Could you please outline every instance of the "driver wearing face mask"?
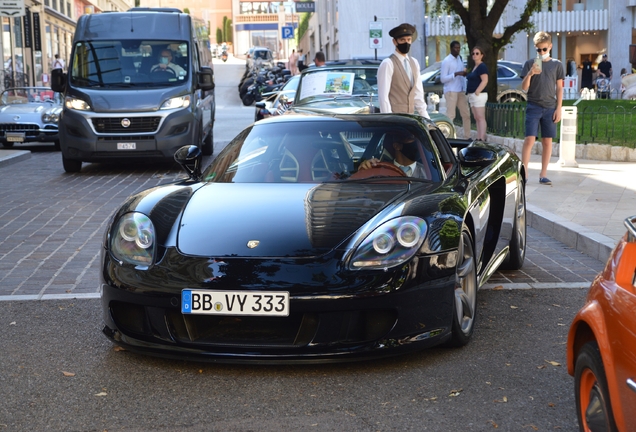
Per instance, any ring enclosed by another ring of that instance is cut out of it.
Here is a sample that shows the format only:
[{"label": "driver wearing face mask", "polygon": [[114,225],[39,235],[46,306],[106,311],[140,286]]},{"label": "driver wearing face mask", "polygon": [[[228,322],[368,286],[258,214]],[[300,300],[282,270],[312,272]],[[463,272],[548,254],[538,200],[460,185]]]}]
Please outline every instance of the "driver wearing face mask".
[{"label": "driver wearing face mask", "polygon": [[417,113],[423,117],[430,118],[428,113],[419,72],[421,67],[416,59],[408,55],[413,41],[417,37],[415,27],[406,22],[392,29],[389,33],[396,48],[395,52],[390,56],[382,61],[378,71],[378,95],[381,113]]},{"label": "driver wearing face mask", "polygon": [[185,70],[180,66],[171,62],[173,58],[171,50],[167,49],[163,49],[159,58],[159,63],[152,67],[151,73],[163,71],[167,71],[176,76],[174,77],[184,77],[186,74]]}]

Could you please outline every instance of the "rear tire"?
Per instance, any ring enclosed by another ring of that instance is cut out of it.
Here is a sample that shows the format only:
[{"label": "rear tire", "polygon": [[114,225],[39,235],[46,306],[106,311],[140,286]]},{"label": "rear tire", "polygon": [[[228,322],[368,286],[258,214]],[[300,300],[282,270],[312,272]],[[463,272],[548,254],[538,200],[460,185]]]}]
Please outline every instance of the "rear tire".
[{"label": "rear tire", "polygon": [[597,342],[588,342],[582,347],[577,356],[575,364],[575,395],[577,414],[579,425],[581,431],[594,431],[598,430],[611,431],[617,431],[616,423],[614,418],[602,359]]},{"label": "rear tire", "polygon": [[508,255],[501,266],[502,269],[513,270],[519,270],[523,265],[525,258],[527,225],[526,216],[525,187],[522,180],[519,186],[519,199],[516,206],[515,217],[511,239],[509,243],[509,250]]},{"label": "rear tire", "polygon": [[477,312],[477,291],[478,287],[476,266],[476,262],[472,237],[467,227],[463,227],[462,230],[458,252],[458,261],[456,269],[456,280],[453,301],[452,332],[451,339],[447,342],[447,346],[454,347],[460,347],[465,345],[469,342],[474,330],[475,323]]},{"label": "rear tire", "polygon": [[81,171],[82,161],[78,160],[74,160],[68,159],[63,155],[62,154],[62,159],[63,165],[65,172],[70,173],[76,173]]}]

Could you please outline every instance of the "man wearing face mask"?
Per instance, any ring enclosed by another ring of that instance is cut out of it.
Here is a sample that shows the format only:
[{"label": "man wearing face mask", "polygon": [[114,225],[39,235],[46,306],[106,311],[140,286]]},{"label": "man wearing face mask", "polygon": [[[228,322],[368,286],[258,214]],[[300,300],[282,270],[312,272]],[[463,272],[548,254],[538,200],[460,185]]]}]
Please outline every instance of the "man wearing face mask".
[{"label": "man wearing face mask", "polygon": [[172,63],[172,53],[170,49],[165,49],[161,51],[161,55],[159,58],[159,63],[151,68],[151,73],[167,71],[167,72],[175,75],[175,77],[184,77],[186,74],[185,70],[180,66],[176,64]]},{"label": "man wearing face mask", "polygon": [[406,22],[392,29],[389,33],[396,48],[395,52],[390,56],[382,61],[379,68],[377,77],[380,108],[381,113],[407,113],[411,114],[416,112],[423,117],[430,118],[428,113],[421,81],[419,77],[420,66],[417,60],[408,55],[412,41],[416,35],[415,27]]},{"label": "man wearing face mask", "polygon": [[[410,177],[422,179],[430,178],[424,164],[418,162],[421,145],[414,135],[409,132],[399,132],[395,133],[389,133],[385,135],[383,142],[384,149],[390,154],[393,159],[393,164],[402,170],[406,177]],[[373,158],[362,161],[358,169],[361,170],[371,169],[377,166],[380,161],[374,157]]]}]

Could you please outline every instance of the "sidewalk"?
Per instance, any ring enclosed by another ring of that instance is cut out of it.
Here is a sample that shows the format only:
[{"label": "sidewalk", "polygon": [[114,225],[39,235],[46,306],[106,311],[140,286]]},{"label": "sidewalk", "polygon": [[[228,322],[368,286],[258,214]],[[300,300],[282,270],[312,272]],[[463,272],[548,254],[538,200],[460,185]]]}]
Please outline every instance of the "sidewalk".
[{"label": "sidewalk", "polygon": [[540,185],[538,181],[541,164],[539,155],[532,155],[529,166],[529,174],[526,188],[527,196],[528,225],[598,260],[605,262],[614,246],[627,231],[622,222],[628,217],[636,214],[636,163],[581,160],[577,160],[578,168],[570,167],[561,167],[557,164],[558,158],[553,157],[548,168],[548,177],[552,182],[551,186]]},{"label": "sidewalk", "polygon": [[[558,158],[552,158],[548,171],[548,176],[554,183],[550,186],[540,185],[538,181],[540,168],[540,155],[532,155],[529,167],[529,178],[526,187],[528,225],[579,251],[603,262],[607,260],[612,249],[626,230],[623,224],[624,219],[636,213],[636,163],[578,160],[579,168],[560,167],[557,163]],[[30,157],[30,151],[0,149],[0,167],[23,160]]]}]

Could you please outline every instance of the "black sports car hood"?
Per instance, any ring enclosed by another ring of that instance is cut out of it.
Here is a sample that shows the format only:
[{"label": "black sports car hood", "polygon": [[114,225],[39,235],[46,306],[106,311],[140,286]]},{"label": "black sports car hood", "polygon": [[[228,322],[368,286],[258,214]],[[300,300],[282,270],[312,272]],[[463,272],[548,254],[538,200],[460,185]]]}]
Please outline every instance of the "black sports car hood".
[{"label": "black sports car hood", "polygon": [[181,221],[178,237],[178,247],[181,252],[188,255],[212,257],[228,256],[245,257],[309,257],[318,256],[328,252],[348,237],[393,200],[408,190],[407,183],[388,184],[354,183],[310,184],[285,184],[211,183],[196,191],[187,205]]}]

